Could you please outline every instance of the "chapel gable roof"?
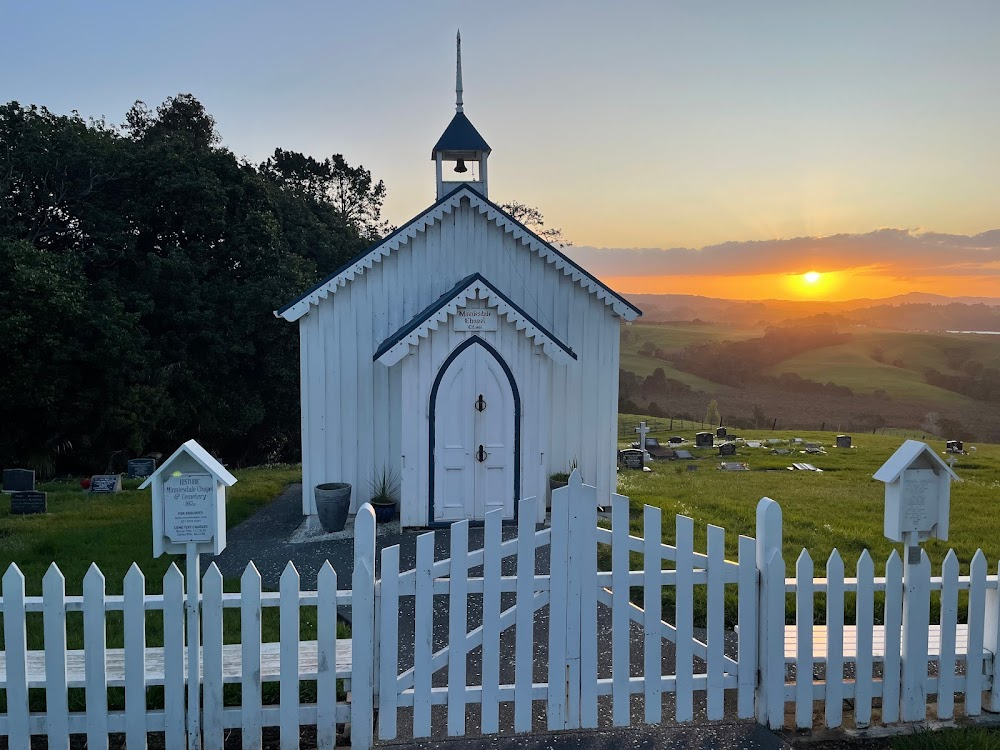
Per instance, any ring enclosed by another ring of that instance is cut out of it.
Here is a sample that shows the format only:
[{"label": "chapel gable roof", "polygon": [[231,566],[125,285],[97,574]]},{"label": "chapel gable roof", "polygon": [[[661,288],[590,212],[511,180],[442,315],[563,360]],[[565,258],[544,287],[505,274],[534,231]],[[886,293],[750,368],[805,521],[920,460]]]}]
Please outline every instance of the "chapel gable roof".
[{"label": "chapel gable roof", "polygon": [[497,309],[497,313],[521,331],[555,361],[566,364],[576,360],[577,356],[572,349],[549,331],[480,274],[475,273],[462,280],[437,300],[419,313],[405,325],[383,342],[373,356],[373,360],[390,366],[401,360],[409,351],[410,345],[415,345],[452,316],[457,314],[458,309],[472,299],[485,300],[488,305]]},{"label": "chapel gable roof", "polygon": [[640,310],[573,261],[467,184],[462,184],[384,239],[367,249],[296,299],[274,312],[275,316],[291,321],[298,320],[309,312],[310,308],[338,290],[408,242],[460,206],[465,199],[490,221],[520,241],[529,249],[607,305],[618,315],[629,321],[636,319],[642,314]]}]

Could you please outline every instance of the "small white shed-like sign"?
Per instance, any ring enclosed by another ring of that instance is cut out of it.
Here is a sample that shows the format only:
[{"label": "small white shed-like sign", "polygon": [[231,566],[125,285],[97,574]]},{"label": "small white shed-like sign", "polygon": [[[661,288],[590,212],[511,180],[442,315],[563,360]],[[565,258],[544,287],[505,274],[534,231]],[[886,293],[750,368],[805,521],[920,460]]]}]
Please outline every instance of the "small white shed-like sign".
[{"label": "small white shed-like sign", "polygon": [[873,476],[886,484],[885,499],[884,535],[892,541],[924,540],[929,538],[948,539],[950,507],[950,482],[960,478],[926,443],[908,439]]},{"label": "small white shed-like sign", "polygon": [[199,553],[220,554],[226,547],[226,523],[225,488],[235,484],[237,479],[193,439],[180,446],[139,488],[152,487],[153,555],[158,557],[165,553],[176,554],[187,553],[193,544]]}]

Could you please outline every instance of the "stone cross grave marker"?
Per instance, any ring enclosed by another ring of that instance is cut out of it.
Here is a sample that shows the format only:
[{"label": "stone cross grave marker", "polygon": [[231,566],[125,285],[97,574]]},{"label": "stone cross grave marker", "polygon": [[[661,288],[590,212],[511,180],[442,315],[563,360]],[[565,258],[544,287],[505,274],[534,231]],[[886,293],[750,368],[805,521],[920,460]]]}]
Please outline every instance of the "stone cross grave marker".
[{"label": "stone cross grave marker", "polygon": [[640,459],[641,462],[639,467],[640,469],[644,467],[644,463],[646,447],[646,437],[649,431],[645,421],[641,421],[634,431],[639,434],[640,439],[638,448],[642,451]]},{"label": "stone cross grave marker", "polygon": [[641,421],[634,431],[639,434],[640,438],[639,443],[639,447],[644,449],[646,442],[646,437],[649,432],[650,431],[645,422],[646,421]]}]

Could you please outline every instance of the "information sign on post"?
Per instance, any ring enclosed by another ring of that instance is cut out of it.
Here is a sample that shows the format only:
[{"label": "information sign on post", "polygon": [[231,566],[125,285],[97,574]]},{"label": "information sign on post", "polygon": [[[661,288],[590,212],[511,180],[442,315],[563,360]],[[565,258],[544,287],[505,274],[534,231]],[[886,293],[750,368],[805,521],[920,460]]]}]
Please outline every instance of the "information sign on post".
[{"label": "information sign on post", "polygon": [[215,494],[215,480],[210,474],[181,474],[177,476],[170,476],[164,482],[164,534],[171,542],[178,543],[201,542],[211,542],[214,536]]},{"label": "information sign on post", "polygon": [[[238,481],[225,467],[194,440],[189,440],[181,446],[141,485],[140,489],[152,488],[153,553],[156,558],[166,553],[186,554],[187,624],[188,674],[199,674],[200,640],[200,553],[220,554],[226,547],[226,522],[225,489]],[[200,711],[187,711],[187,750],[198,750],[201,746]],[[188,706],[200,706],[200,680],[188,679]]]},{"label": "information sign on post", "polygon": [[947,539],[950,513],[950,483],[958,478],[954,472],[929,446],[919,441],[907,440],[873,476],[885,484],[885,500],[884,533],[890,540],[914,545],[928,538]]},{"label": "information sign on post", "polygon": [[952,469],[924,443],[908,439],[873,476],[885,484],[884,533],[890,540],[904,543],[904,561],[901,644],[901,684],[899,716],[902,721],[922,721],[926,714],[930,600],[930,563],[919,545],[920,541],[930,538],[947,539],[950,507],[950,482],[959,479]]}]

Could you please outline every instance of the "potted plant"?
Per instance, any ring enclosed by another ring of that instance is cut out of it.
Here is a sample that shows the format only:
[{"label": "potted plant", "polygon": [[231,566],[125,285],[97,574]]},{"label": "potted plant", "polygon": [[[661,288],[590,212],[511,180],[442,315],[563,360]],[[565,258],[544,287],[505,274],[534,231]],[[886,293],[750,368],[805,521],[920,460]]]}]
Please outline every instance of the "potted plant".
[{"label": "potted plant", "polygon": [[342,531],[345,527],[350,508],[352,486],[348,483],[324,483],[316,486],[314,492],[317,512],[321,526],[327,532],[333,532]]},{"label": "potted plant", "polygon": [[398,472],[383,465],[380,469],[376,469],[370,482],[371,494],[370,502],[374,510],[377,522],[384,523],[392,521],[396,513],[397,501],[396,495],[399,489],[400,476]]},{"label": "potted plant", "polygon": [[568,480],[573,471],[578,469],[577,460],[574,458],[569,468],[566,472],[559,472],[550,475],[550,490],[554,490],[559,488],[564,487],[568,484]]},{"label": "potted plant", "polygon": [[571,464],[568,471],[564,472],[559,472],[551,474],[549,478],[549,485],[550,491],[548,495],[547,509],[551,509],[551,493],[555,490],[567,486],[569,478],[573,471],[578,468],[576,459],[574,459]]}]

